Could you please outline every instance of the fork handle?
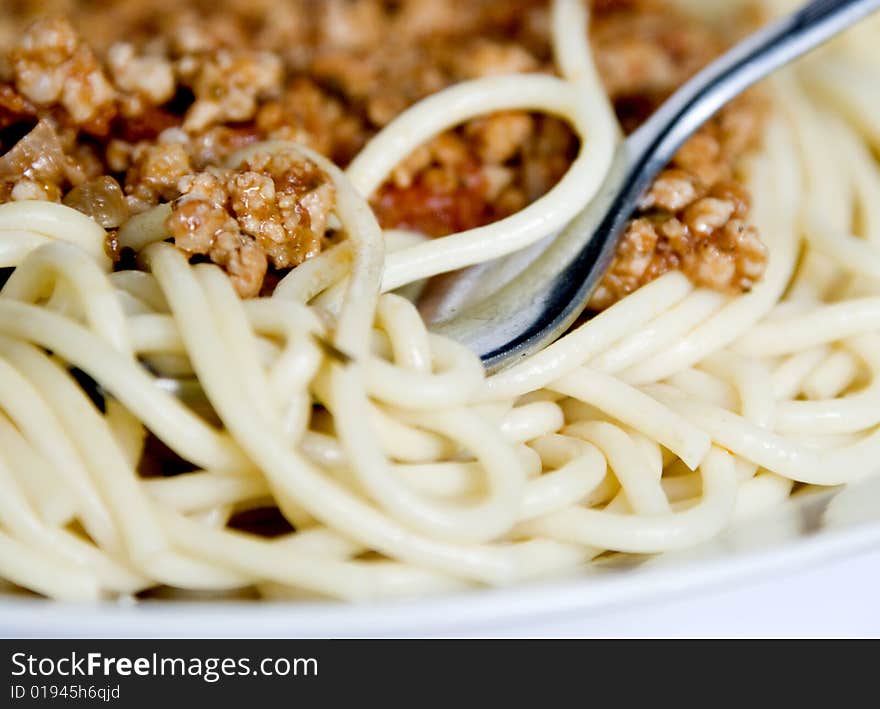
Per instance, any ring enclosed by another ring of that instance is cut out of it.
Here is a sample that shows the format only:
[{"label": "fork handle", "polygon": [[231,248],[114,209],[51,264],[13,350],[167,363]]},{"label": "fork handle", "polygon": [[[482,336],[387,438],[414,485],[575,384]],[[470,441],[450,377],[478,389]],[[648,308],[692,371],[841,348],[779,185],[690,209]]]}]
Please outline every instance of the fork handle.
[{"label": "fork handle", "polygon": [[627,139],[628,154],[637,161],[640,173],[649,175],[648,182],[670,161],[677,150],[698,128],[727,103],[746,89],[784,65],[808,52],[880,8],[880,0],[814,0],[797,11],[765,27],[744,40],[696,75],[661,106],[647,122]]}]

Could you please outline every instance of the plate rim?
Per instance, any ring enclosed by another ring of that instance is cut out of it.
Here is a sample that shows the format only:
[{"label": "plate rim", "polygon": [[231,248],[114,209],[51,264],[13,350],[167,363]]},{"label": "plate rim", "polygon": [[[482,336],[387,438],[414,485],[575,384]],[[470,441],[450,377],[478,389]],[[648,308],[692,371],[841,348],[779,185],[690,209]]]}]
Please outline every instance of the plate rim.
[{"label": "plate rim", "polygon": [[720,586],[731,588],[880,548],[880,519],[839,528],[823,529],[764,550],[751,550],[739,555],[686,561],[656,568],[616,571],[609,574],[583,573],[574,578],[499,588],[474,590],[417,599],[355,604],[341,602],[167,601],[140,604],[108,603],[84,604],[55,602],[37,598],[0,600],[0,638],[60,637],[156,637],[304,638],[309,637],[396,637],[453,636],[488,633],[504,624],[555,619],[574,614],[584,621],[592,614],[655,603],[681,592],[700,596]]}]

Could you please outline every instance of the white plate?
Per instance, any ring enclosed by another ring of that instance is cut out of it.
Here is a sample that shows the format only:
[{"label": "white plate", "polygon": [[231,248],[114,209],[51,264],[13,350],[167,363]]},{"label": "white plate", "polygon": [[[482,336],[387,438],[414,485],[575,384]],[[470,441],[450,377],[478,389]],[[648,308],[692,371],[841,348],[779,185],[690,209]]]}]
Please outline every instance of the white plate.
[{"label": "white plate", "polygon": [[[781,593],[790,595],[796,611],[798,598],[808,597],[813,617],[823,614],[821,605],[802,584],[840,572],[827,564],[862,554],[859,583],[871,582],[873,599],[880,575],[880,487],[880,478],[849,487],[797,497],[763,516],[736,525],[711,542],[685,552],[649,557],[620,557],[567,578],[512,588],[484,590],[411,601],[362,605],[331,603],[183,602],[150,602],[128,606],[113,604],[82,606],[19,598],[0,601],[0,635],[7,637],[63,636],[149,637],[274,636],[301,637],[500,635],[512,633],[553,634],[570,627],[577,634],[617,634],[676,633],[677,621],[633,627],[631,619],[615,627],[613,618],[625,619],[629,610],[655,608],[658,614],[666,612],[657,603],[686,601],[695,607],[707,594],[775,579],[793,580]],[[880,633],[880,612],[868,607],[873,614],[865,632]],[[805,614],[802,634],[811,635],[810,616]],[[711,627],[699,626],[688,633],[713,632]],[[756,634],[755,626],[742,625],[744,634]],[[725,608],[733,608],[730,599],[721,598]],[[811,569],[820,575],[803,577]]]}]

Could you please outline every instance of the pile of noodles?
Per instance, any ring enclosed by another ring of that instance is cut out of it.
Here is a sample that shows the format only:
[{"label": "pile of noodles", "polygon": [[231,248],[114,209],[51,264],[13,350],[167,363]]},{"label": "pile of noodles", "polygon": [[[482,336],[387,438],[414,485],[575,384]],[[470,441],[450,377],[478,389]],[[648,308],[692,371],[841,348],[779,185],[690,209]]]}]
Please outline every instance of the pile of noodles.
[{"label": "pile of noodles", "polygon": [[[0,293],[0,579],[61,600],[121,597],[155,587],[222,592],[256,588],[263,596],[371,599],[504,584],[576,569],[606,551],[656,553],[699,544],[732,523],[785,501],[796,487],[840,485],[867,476],[880,459],[880,169],[871,149],[880,149],[880,69],[869,26],[773,80],[774,109],[762,150],[748,166],[756,222],[771,254],[765,279],[749,293],[734,297],[699,289],[678,272],[664,275],[522,363],[487,377],[475,354],[427,330],[413,305],[395,291],[429,276],[512,253],[561,228],[592,199],[605,177],[620,133],[591,63],[581,2],[555,0],[552,31],[559,75],[484,78],[458,85],[414,105],[377,136],[345,172],[305,148],[297,148],[331,174],[339,196],[335,215],[345,240],[285,276],[272,297],[242,301],[216,265],[193,265],[163,237],[161,207],[124,225],[119,240],[139,252],[141,270],[112,272],[102,227],[72,209],[52,203],[23,202],[0,205],[0,266],[16,268]],[[547,112],[568,120],[581,139],[581,151],[560,183],[547,195],[503,221],[436,240],[381,230],[365,199],[406,155],[433,136],[472,117],[506,109]],[[195,471],[147,479],[137,473],[148,430]],[[226,526],[233,513],[276,506],[294,530],[269,539]],[[159,385],[161,375],[196,377],[220,424]],[[90,376],[104,397],[99,408],[74,374]]]}]

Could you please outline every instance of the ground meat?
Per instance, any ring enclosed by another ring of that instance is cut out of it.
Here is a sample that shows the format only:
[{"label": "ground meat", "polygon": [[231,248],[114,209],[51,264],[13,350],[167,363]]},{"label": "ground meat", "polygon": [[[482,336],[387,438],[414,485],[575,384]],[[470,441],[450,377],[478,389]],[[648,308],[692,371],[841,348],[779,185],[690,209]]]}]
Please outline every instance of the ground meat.
[{"label": "ground meat", "polygon": [[179,7],[167,12],[160,24],[163,31],[162,35],[169,43],[172,56],[182,58],[215,52],[221,49],[236,49],[248,46],[248,39],[242,16],[236,13],[224,12],[218,7],[219,12],[204,12],[199,6],[205,3],[178,3]]},{"label": "ground meat", "polygon": [[192,163],[196,169],[225,164],[226,160],[234,153],[261,139],[262,134],[251,125],[237,126],[218,125],[211,128],[195,137],[189,138],[181,132],[168,132],[164,136],[187,147]]},{"label": "ground meat", "polygon": [[259,99],[275,96],[280,93],[283,79],[281,60],[276,55],[266,52],[236,51],[222,49],[211,53],[186,55],[178,64],[178,71],[183,85],[191,89],[196,99],[187,111],[183,126],[189,133],[197,133],[210,126],[220,123],[247,121],[255,115]]},{"label": "ground meat", "polygon": [[703,194],[703,184],[693,175],[681,169],[667,169],[660,173],[649,190],[640,202],[639,209],[646,210],[654,207],[671,212],[676,212],[686,207]]},{"label": "ground meat", "polygon": [[302,157],[292,149],[278,152],[258,152],[247,159],[236,169],[211,168],[182,178],[179,184],[180,196],[165,224],[179,249],[191,256],[202,255],[226,269],[240,297],[252,297],[260,293],[269,264],[277,271],[293,267],[318,254],[324,247],[327,219],[335,204],[335,190],[329,177],[313,162]]},{"label": "ground meat", "polygon": [[532,135],[534,128],[534,122],[530,115],[519,112],[505,112],[472,121],[465,127],[464,135],[473,141],[476,154],[486,164],[500,165],[512,159]]},{"label": "ground meat", "polygon": [[462,80],[487,76],[494,76],[515,73],[524,73],[537,71],[540,67],[539,61],[529,51],[514,43],[480,39],[449,53],[449,65],[454,75]]},{"label": "ground meat", "polygon": [[345,105],[339,99],[307,77],[297,77],[290,82],[280,97],[262,102],[255,118],[255,126],[260,136],[271,139],[292,140],[303,143],[343,165],[348,163],[364,145],[366,137],[361,120],[346,109]]},{"label": "ground meat", "polygon": [[[0,18],[0,147],[5,154],[0,199],[62,199],[109,225],[162,202],[175,201],[181,241],[193,255],[220,263],[232,274],[239,292],[251,294],[321,248],[330,198],[319,188],[284,187],[281,168],[269,164],[229,175],[224,166],[230,155],[260,139],[301,141],[344,167],[375,133],[418,100],[462,80],[511,72],[553,72],[547,0],[394,0],[116,0],[12,0]],[[593,306],[604,307],[668,269],[681,268],[698,283],[728,290],[745,289],[761,277],[764,260],[757,235],[748,224],[748,200],[735,193],[737,158],[755,146],[762,116],[754,100],[742,99],[727,107],[685,145],[643,200]],[[469,229],[512,214],[546,193],[568,169],[580,145],[567,124],[553,116],[508,111],[472,120],[417,149],[370,198],[382,226],[411,228],[436,236]],[[592,39],[597,64],[625,130],[636,128],[674,89],[725,47],[731,38],[690,19],[660,0],[593,0]],[[196,176],[216,178],[224,193],[216,202],[198,194]],[[28,157],[37,141],[50,147],[42,164]]]},{"label": "ground meat", "polygon": [[180,193],[178,186],[181,178],[193,172],[189,154],[184,145],[174,142],[153,144],[143,143],[132,149],[131,164],[126,174],[126,191],[130,208],[133,213],[138,213],[162,201],[168,201],[177,197]]},{"label": "ground meat", "polygon": [[742,151],[755,147],[758,140],[762,104],[755,95],[745,95],[726,107],[683,146],[674,159],[671,167],[660,174],[639,204],[639,214],[628,226],[608,272],[591,299],[590,308],[597,310],[604,309],[667,271],[680,269],[697,285],[732,294],[748,291],[761,279],[766,268],[768,254],[755,228],[746,222],[751,207],[748,192],[734,179],[736,161]]},{"label": "ground meat", "polygon": [[65,109],[71,121],[88,133],[106,136],[110,122],[116,113],[115,92],[96,56],[67,20],[60,18],[52,18],[38,21],[25,32],[9,54],[17,91],[37,106],[59,105]]},{"label": "ground meat", "polygon": [[285,269],[298,265],[321,251],[330,213],[335,203],[335,191],[332,181],[314,162],[302,158],[292,151],[269,153],[257,153],[243,162],[239,171],[227,183],[230,192],[231,206],[244,232],[254,237],[266,252],[274,268]]},{"label": "ground meat", "polygon": [[136,48],[129,42],[121,42],[113,45],[107,53],[107,62],[113,81],[120,91],[124,92],[121,107],[123,115],[130,119],[139,116],[148,111],[150,107],[162,105],[174,96],[176,89],[176,81],[172,63],[164,56],[139,54]]},{"label": "ground meat", "polygon": [[[697,285],[732,294],[749,291],[762,277],[766,267],[768,253],[754,226],[748,225],[742,218],[748,211],[748,196],[737,183],[721,183],[712,190],[709,196],[687,200],[684,196],[694,194],[689,186],[673,195],[669,204],[680,205],[676,210],[650,212],[650,216],[638,217],[629,223],[608,272],[591,299],[590,307],[597,310],[604,309],[669,270],[681,270]],[[669,181],[688,186],[690,181],[676,176]]]}]

